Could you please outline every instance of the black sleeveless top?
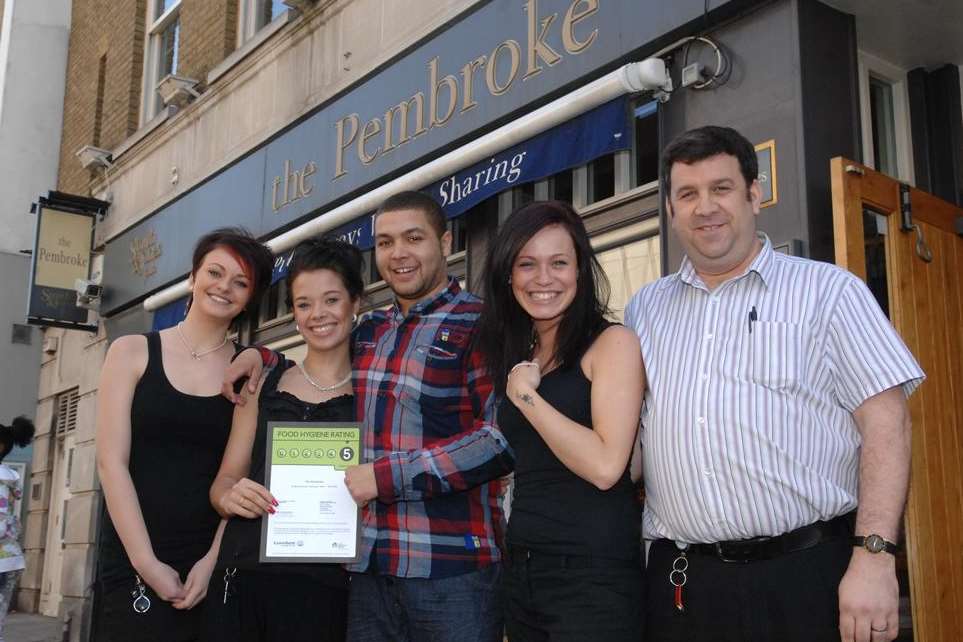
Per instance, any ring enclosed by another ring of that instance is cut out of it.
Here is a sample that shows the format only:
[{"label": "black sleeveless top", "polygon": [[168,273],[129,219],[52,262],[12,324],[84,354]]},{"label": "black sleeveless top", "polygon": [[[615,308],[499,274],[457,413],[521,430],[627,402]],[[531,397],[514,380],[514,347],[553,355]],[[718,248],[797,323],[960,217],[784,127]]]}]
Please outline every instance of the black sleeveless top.
[{"label": "black sleeveless top", "polygon": [[[355,414],[354,399],[352,395],[346,394],[315,404],[302,401],[291,393],[277,389],[282,373],[293,364],[287,361],[274,368],[265,381],[260,394],[256,434],[252,449],[249,479],[263,485],[265,478],[267,434],[267,423],[274,421],[292,421],[325,422],[354,421]],[[347,588],[347,575],[339,564],[260,563],[259,558],[261,535],[261,518],[251,519],[235,516],[229,520],[223,535],[217,567],[283,573],[293,573],[313,576],[325,585],[337,588]]]},{"label": "black sleeveless top", "polygon": [[[509,546],[521,546],[546,553],[633,560],[639,558],[641,507],[627,467],[619,481],[609,490],[603,491],[571,472],[553,453],[521,412],[507,399],[502,399],[498,409],[498,425],[515,452],[515,481],[507,537]],[[591,428],[591,382],[585,377],[578,359],[572,365],[551,371],[542,377],[537,392],[554,408],[573,421]]]},{"label": "black sleeveless top", "polygon": [[[163,366],[160,335],[156,332],[147,333],[148,359],[146,370],[136,385],[131,407],[131,436],[129,468],[152,547],[157,558],[177,570],[183,579],[196,562],[208,552],[220,519],[209,502],[209,489],[217,473],[230,430],[234,406],[219,394],[208,397],[189,395],[176,390],[166,376]],[[109,515],[106,511],[101,535],[100,576],[103,581],[132,578],[134,572]]]}]

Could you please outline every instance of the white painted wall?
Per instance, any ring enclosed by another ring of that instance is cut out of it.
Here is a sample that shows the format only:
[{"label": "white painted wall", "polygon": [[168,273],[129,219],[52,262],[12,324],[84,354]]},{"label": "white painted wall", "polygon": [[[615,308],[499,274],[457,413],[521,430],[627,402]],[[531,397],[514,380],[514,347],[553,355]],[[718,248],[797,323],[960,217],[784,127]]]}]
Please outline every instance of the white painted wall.
[{"label": "white painted wall", "polygon": [[[15,253],[32,246],[35,218],[29,214],[29,206],[38,196],[56,187],[62,125],[64,93],[71,6],[70,0],[6,0],[0,35],[0,252]],[[0,345],[9,338],[5,328],[0,328]],[[0,294],[5,286],[1,279]]]}]

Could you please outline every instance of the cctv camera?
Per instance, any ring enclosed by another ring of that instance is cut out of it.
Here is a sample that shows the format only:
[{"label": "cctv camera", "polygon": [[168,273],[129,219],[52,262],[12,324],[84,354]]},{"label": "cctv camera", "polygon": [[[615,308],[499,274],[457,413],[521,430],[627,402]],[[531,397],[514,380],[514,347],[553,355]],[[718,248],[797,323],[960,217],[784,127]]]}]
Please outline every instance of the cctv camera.
[{"label": "cctv camera", "polygon": [[108,169],[112,166],[111,159],[112,155],[110,151],[95,147],[91,145],[85,145],[74,154],[79,158],[83,168],[86,169],[101,167]]},{"label": "cctv camera", "polygon": [[648,58],[640,62],[635,63],[626,67],[624,81],[633,92],[652,91],[656,97],[664,102],[672,90],[672,82],[664,61],[660,58]]},{"label": "cctv camera", "polygon": [[77,296],[76,306],[87,309],[98,309],[103,292],[103,286],[93,282],[83,279],[77,279],[75,282],[75,289]]}]

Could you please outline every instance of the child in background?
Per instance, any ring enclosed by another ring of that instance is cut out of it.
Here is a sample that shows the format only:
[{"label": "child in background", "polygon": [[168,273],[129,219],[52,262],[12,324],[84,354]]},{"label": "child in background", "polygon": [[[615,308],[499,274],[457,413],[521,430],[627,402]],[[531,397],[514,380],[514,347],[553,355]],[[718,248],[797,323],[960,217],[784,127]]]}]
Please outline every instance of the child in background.
[{"label": "child in background", "polygon": [[8,455],[15,445],[23,447],[32,441],[35,429],[33,423],[24,417],[16,417],[10,426],[0,425],[0,642],[3,642],[3,629],[15,586],[25,566],[23,554],[19,539],[21,529],[19,517],[15,511],[15,506],[22,493],[22,481],[18,473],[10,467],[2,464],[2,460]]}]

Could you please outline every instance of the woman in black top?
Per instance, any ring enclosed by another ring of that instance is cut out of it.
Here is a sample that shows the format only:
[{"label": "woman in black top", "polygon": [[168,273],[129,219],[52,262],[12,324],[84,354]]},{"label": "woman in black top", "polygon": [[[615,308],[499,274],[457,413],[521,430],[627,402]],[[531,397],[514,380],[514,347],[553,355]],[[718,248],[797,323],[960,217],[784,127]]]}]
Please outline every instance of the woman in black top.
[{"label": "woman in black top", "polygon": [[114,341],[107,353],[98,390],[96,447],[98,470],[109,512],[101,536],[95,639],[99,641],[175,642],[198,639],[202,609],[192,609],[204,598],[217,552],[218,516],[207,500],[207,491],[216,472],[229,432],[233,407],[219,393],[220,382],[236,348],[227,339],[228,330],[269,283],[273,260],[270,251],[242,230],[221,229],[202,237],[194,250],[191,274],[191,297],[185,319],[174,328],[148,334],[123,336]]},{"label": "woman in black top", "polygon": [[592,250],[582,220],[567,203],[535,202],[513,213],[503,225],[488,254],[479,342],[500,399],[496,421],[515,452],[516,467],[502,586],[507,633],[510,640],[580,639],[641,640],[642,580],[640,561],[640,505],[628,470],[638,427],[644,379],[638,339],[632,331],[606,321],[608,285]]},{"label": "woman in black top", "polygon": [[210,491],[211,502],[222,516],[230,519],[225,531],[217,570],[211,580],[211,588],[225,608],[215,639],[232,642],[305,641],[344,640],[347,602],[347,578],[341,566],[334,564],[275,564],[258,562],[261,520],[265,513],[274,513],[279,501],[264,487],[267,426],[268,421],[353,421],[354,414],[351,378],[350,336],[364,287],[361,275],[362,256],[357,248],[333,239],[305,243],[297,247],[287,277],[289,301],[299,331],[307,344],[307,355],[301,364],[284,363],[271,372],[254,395],[256,402],[237,406],[224,460]]}]

